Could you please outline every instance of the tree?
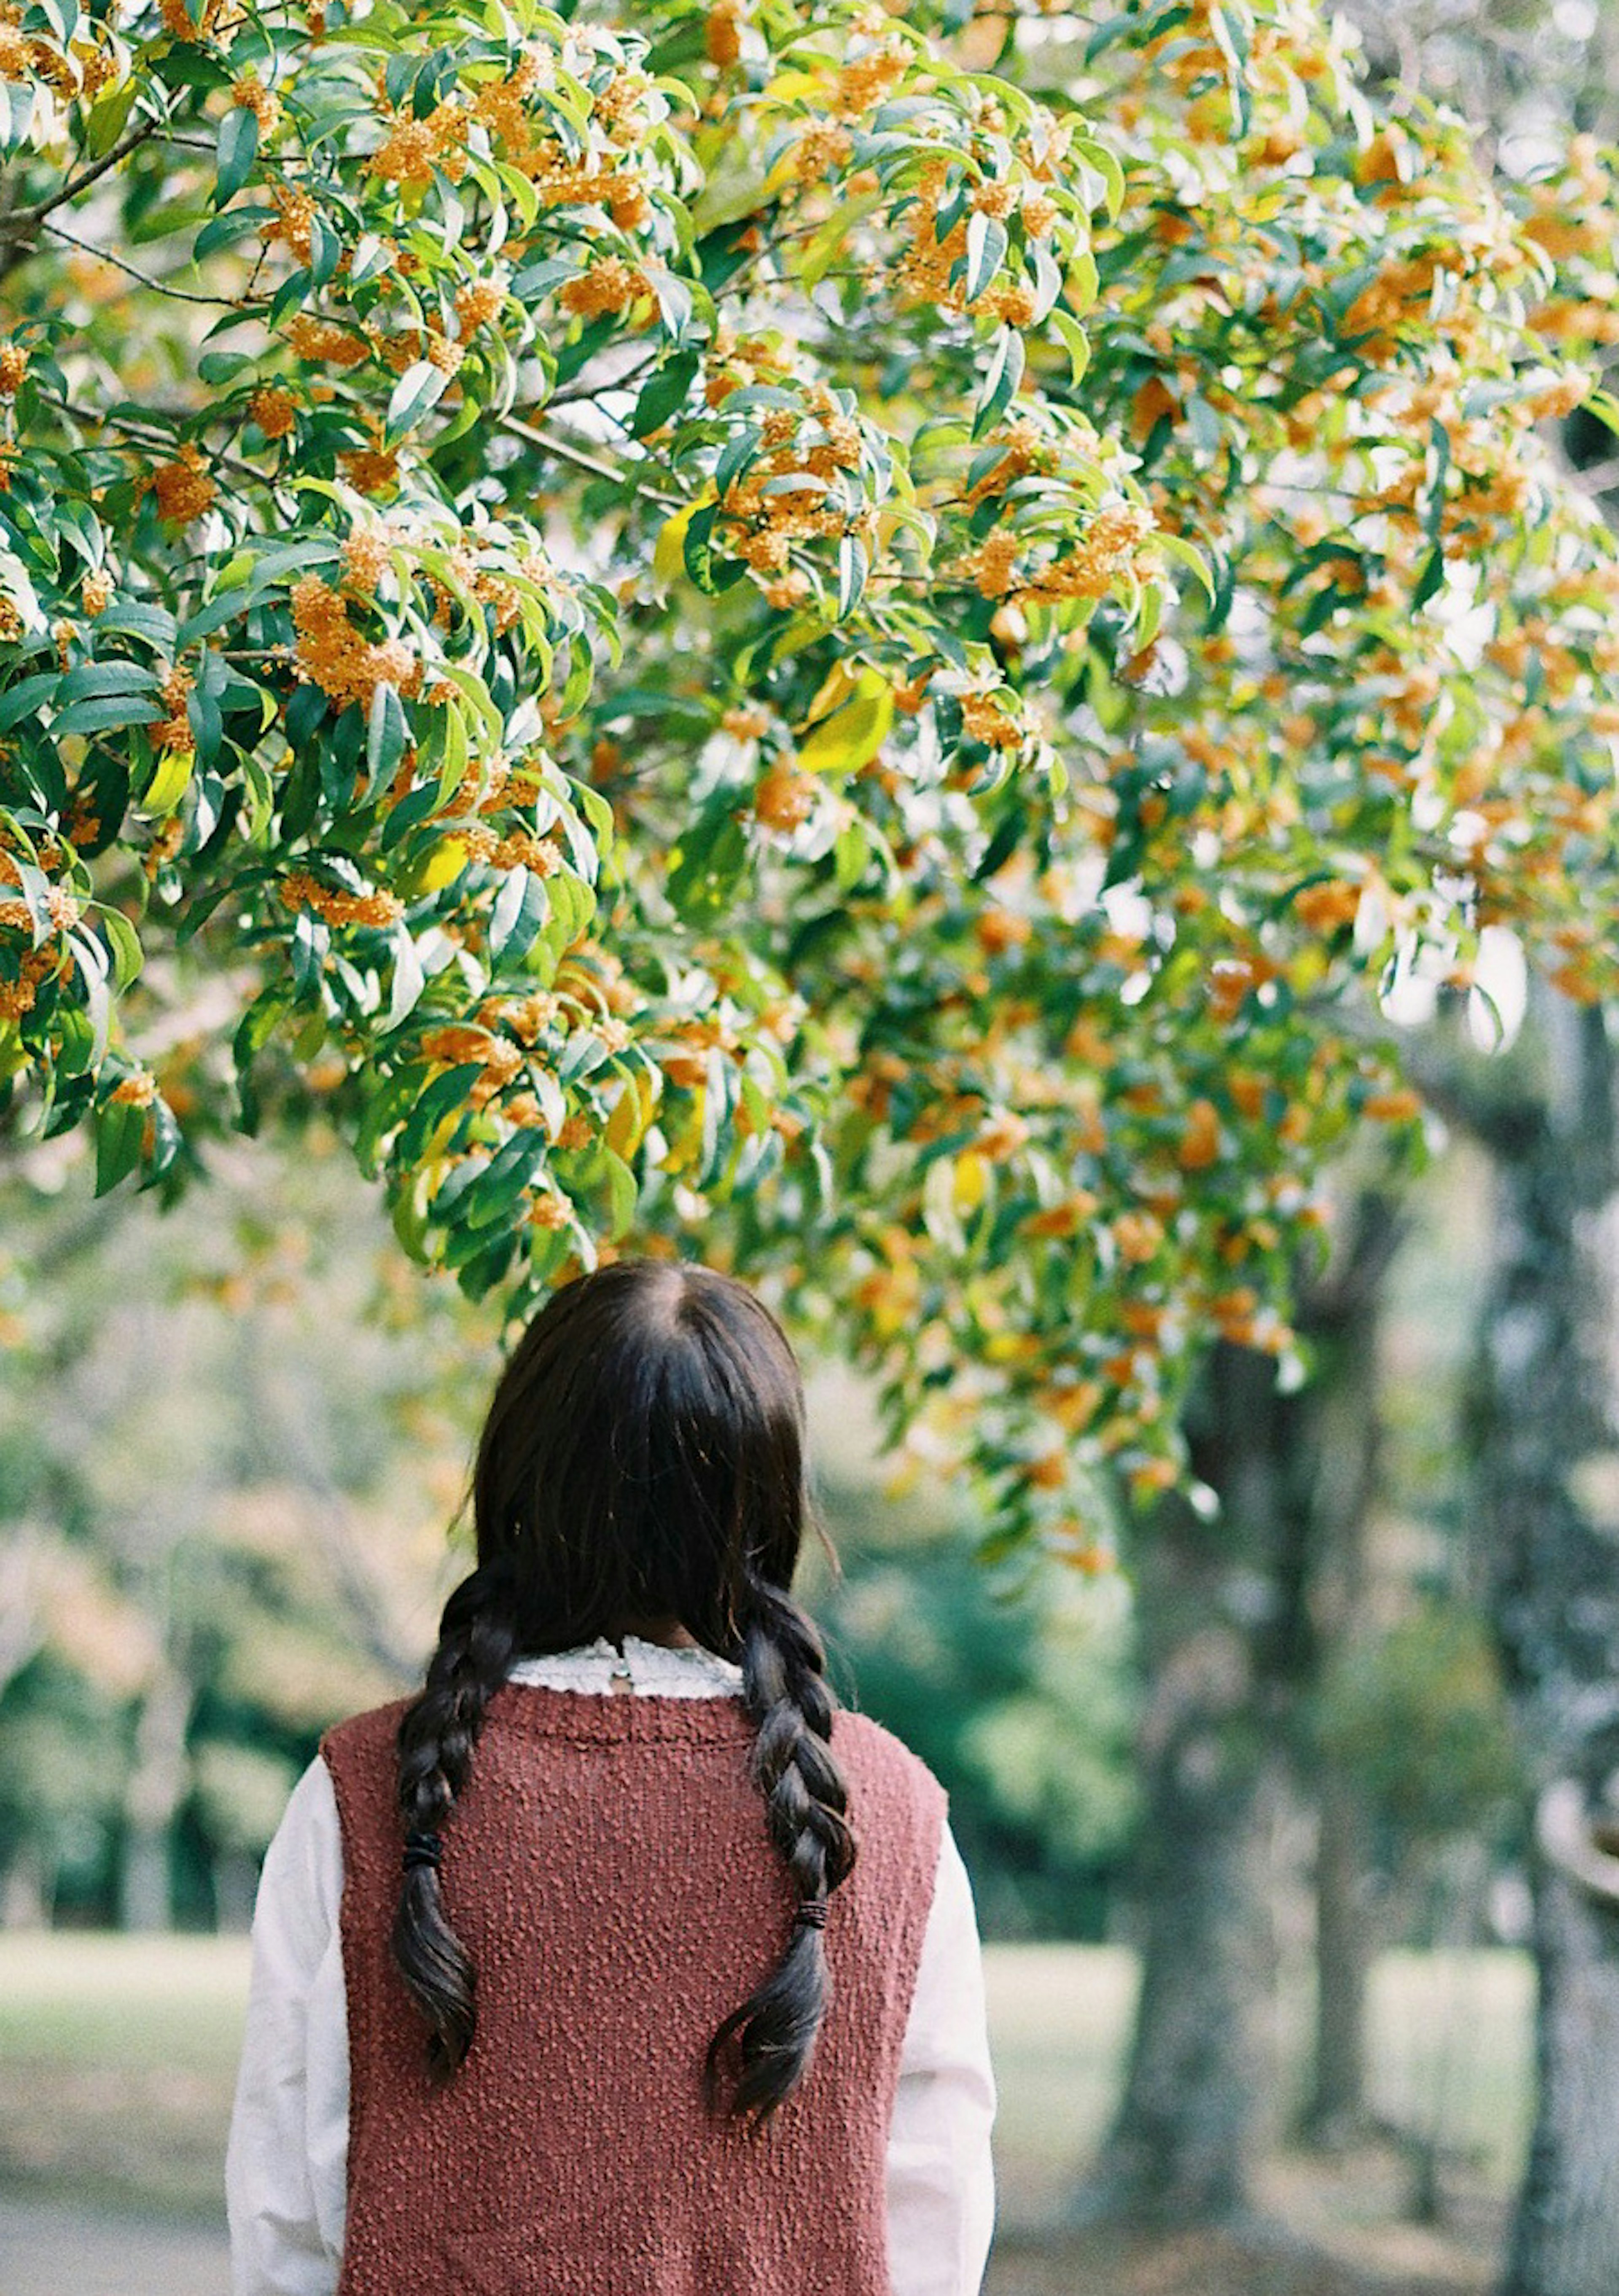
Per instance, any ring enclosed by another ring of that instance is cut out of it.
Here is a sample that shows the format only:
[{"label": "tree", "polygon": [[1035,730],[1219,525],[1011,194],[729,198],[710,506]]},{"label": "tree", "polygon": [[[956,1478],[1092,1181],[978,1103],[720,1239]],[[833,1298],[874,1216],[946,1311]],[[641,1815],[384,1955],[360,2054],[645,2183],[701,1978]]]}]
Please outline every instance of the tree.
[{"label": "tree", "polygon": [[1483,933],[1517,931],[1568,996],[1595,1000],[1612,980],[1615,546],[1541,427],[1602,398],[1592,354],[1613,325],[1611,182],[1594,152],[1516,185],[1490,180],[1459,121],[1397,94],[1368,102],[1347,41],[1294,0],[1130,6],[1115,16],[660,2],[628,20],[474,4],[291,12],[167,0],[124,29],[42,0],[5,31],[8,471],[0,724],[11,898],[0,909],[11,1121],[94,1131],[99,1181],[177,1188],[223,1126],[325,1108],[387,1190],[407,1248],[516,1308],[604,1247],[699,1248],[774,1279],[800,1318],[879,1370],[896,1429],[933,1410],[990,1480],[999,1550],[1107,1564],[1106,1474],[1148,1500],[1180,1472],[1176,1405],[1211,1340],[1270,1350],[1294,1377],[1291,1273],[1320,1226],[1323,1160],[1366,1127],[1409,1125],[1418,1100],[1363,1022],[1380,989],[1420,976],[1474,988]]},{"label": "tree", "polygon": [[[1286,1349],[1286,1275],[1322,1154],[1354,1124],[1409,1116],[1381,1060],[1329,1026],[1333,997],[1393,964],[1459,970],[1482,922],[1521,921],[1585,993],[1601,976],[1588,904],[1607,876],[1608,545],[1538,441],[1536,418],[1590,395],[1592,374],[1548,338],[1548,298],[1574,353],[1590,336],[1591,246],[1560,283],[1536,221],[1582,190],[1555,177],[1508,207],[1442,119],[1369,116],[1335,35],[1282,7],[913,24],[862,8],[643,11],[637,29],[471,4],[317,16],[170,0],[122,33],[52,4],[11,35],[6,521],[7,1043],[13,1121],[94,1125],[101,1185],[136,1169],[172,1189],[232,1112],[327,1100],[418,1254],[518,1303],[607,1240],[652,1233],[818,1275],[802,1300],[888,1371],[901,1413],[948,1382],[1002,1482],[1006,1526],[1085,1562],[1097,1546],[1075,1502],[1102,1461],[1158,1483],[1186,1364],[1212,1331]],[[233,1062],[187,1000],[201,980],[237,1005]]]}]

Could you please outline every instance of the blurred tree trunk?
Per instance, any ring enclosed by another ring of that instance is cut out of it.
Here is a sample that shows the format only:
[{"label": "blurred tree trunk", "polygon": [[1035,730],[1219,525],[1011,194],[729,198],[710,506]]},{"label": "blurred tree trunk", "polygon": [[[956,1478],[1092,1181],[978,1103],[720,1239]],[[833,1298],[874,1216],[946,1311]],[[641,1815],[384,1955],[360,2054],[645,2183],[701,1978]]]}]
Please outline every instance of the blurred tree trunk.
[{"label": "blurred tree trunk", "polygon": [[153,1931],[170,1927],[172,1911],[170,1859],[173,1828],[187,1785],[186,1733],[192,1700],[190,1685],[177,1668],[166,1661],[145,1693],[136,1729],[135,1759],[125,1794],[123,1849],[119,1881],[120,1926],[129,1931]]},{"label": "blurred tree trunk", "polygon": [[[1409,1226],[1393,1193],[1372,1185],[1359,1192],[1332,1271],[1303,1292],[1299,1325],[1315,1352],[1315,1374],[1301,1405],[1297,1480],[1303,1485],[1313,1677],[1319,1678],[1364,1630],[1368,1578],[1367,1537],[1384,1452],[1379,1351],[1388,1273]],[[1316,1759],[1311,1765],[1318,1818],[1315,1890],[1316,2001],[1311,2088],[1303,2116],[1304,2132],[1319,2144],[1335,2144],[1352,2140],[1368,2119],[1365,2037],[1368,1982],[1377,1937],[1371,1901],[1371,1826],[1364,1789],[1340,1767]]]},{"label": "blurred tree trunk", "polygon": [[[1253,2149],[1276,2088],[1270,2042],[1277,1969],[1265,1840],[1270,1816],[1294,1773],[1297,1704],[1319,1664],[1324,1637],[1350,1630],[1360,1594],[1362,1532],[1378,1456],[1375,1349],[1384,1280],[1403,1230],[1391,1195],[1375,1187],[1357,1198],[1330,1275],[1304,1286],[1299,1327],[1317,1355],[1317,1375],[1295,1392],[1282,1393],[1270,1357],[1220,1341],[1212,1351],[1186,1429],[1195,1472],[1219,1496],[1219,1516],[1206,1521],[1178,1494],[1164,1500],[1135,1566],[1147,1703],[1140,1738],[1146,1803],[1133,1875],[1144,1970],[1123,2099],[1081,2205],[1091,2211],[1171,2225],[1220,2221],[1246,2208]],[[1318,1877],[1318,1953],[1323,1956],[1315,2105],[1340,2122],[1362,2110],[1361,2043],[1367,1966],[1363,1816],[1341,1780]]]},{"label": "blurred tree trunk", "polygon": [[1263,1841],[1268,1816],[1285,1778],[1284,1725],[1300,1605],[1288,1594],[1296,1510],[1286,1485],[1295,1399],[1279,1395],[1270,1358],[1221,1341],[1212,1352],[1188,1426],[1194,1471],[1221,1499],[1219,1518],[1204,1521],[1179,1494],[1165,1499],[1138,1560],[1137,1586],[1148,1700],[1142,1727],[1145,1806],[1134,1879],[1141,1923],[1142,1984],[1122,2102],[1085,2198],[1091,2209],[1147,2222],[1183,2224],[1229,2218],[1245,2209],[1259,2113],[1270,2090],[1269,2034],[1275,1965]]},{"label": "blurred tree trunk", "polygon": [[1619,2275],[1619,1860],[1613,1853],[1619,1749],[1619,1126],[1615,1110],[1616,1061],[1603,1016],[1543,993],[1538,1007],[1545,1086],[1492,1111],[1486,1127],[1500,1173],[1499,1263],[1479,1349],[1472,1447],[1479,1477],[1475,1512],[1494,1614],[1539,1801],[1534,1943],[1539,1979],[1539,2112],[1510,2246],[1506,2296],[1613,2296]]}]

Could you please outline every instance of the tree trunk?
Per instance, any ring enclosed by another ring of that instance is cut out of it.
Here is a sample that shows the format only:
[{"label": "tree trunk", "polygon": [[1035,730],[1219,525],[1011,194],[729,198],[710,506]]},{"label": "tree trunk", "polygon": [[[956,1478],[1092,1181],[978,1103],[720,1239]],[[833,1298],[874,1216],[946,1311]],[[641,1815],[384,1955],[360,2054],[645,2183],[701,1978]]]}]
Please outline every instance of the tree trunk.
[{"label": "tree trunk", "polygon": [[[1367,1537],[1384,1451],[1378,1350],[1388,1274],[1409,1226],[1393,1193],[1371,1185],[1358,1193],[1330,1275],[1305,1290],[1299,1324],[1315,1352],[1315,1371],[1302,1405],[1297,1475],[1304,1483],[1312,1675],[1318,1677],[1364,1632],[1368,1582]],[[1360,1783],[1336,1766],[1316,1761],[1311,1767],[1319,1824],[1315,1873],[1315,2012],[1311,2087],[1303,2116],[1304,2133],[1319,2144],[1335,2145],[1352,2140],[1368,2120],[1365,2033],[1369,1979],[1376,1939],[1371,1890],[1370,1820]]]},{"label": "tree trunk", "polygon": [[1540,1985],[1538,2119],[1510,2245],[1506,2296],[1610,2296],[1619,2280],[1619,1861],[1615,1854],[1615,1785],[1619,1774],[1619,1394],[1614,1349],[1619,1328],[1619,1130],[1615,1119],[1615,1062],[1601,1014],[1545,994],[1541,1004],[1544,1087],[1495,1112],[1490,1133],[1500,1172],[1499,1261],[1479,1350],[1473,1448],[1478,1469],[1477,1521],[1496,1621],[1540,1811],[1533,1933]]},{"label": "tree trunk", "polygon": [[1122,2103],[1081,2205],[1139,2221],[1181,2225],[1230,2219],[1245,2209],[1255,2138],[1270,2093],[1274,1950],[1267,1890],[1266,1831],[1286,1772],[1280,1726],[1297,1607],[1287,1593],[1288,1506],[1278,1472],[1290,1450],[1278,1422],[1288,1413],[1270,1358],[1222,1342],[1213,1350],[1188,1431],[1195,1470],[1221,1497],[1220,1518],[1206,1522],[1178,1495],[1161,1505],[1138,1567],[1138,1590],[1148,1702],[1141,1732],[1146,1802],[1134,1879],[1141,1915],[1142,1982]]},{"label": "tree trunk", "polygon": [[1303,2119],[1304,2132],[1314,2143],[1331,2149],[1352,2142],[1368,2121],[1366,2039],[1367,2001],[1374,1952],[1374,1926],[1368,1904],[1369,1829],[1363,1795],[1355,1782],[1329,1768],[1319,1780],[1319,1824],[1316,1859],[1316,1987],[1311,2087]]},{"label": "tree trunk", "polygon": [[170,1927],[172,1913],[170,1861],[173,1826],[187,1785],[186,1733],[191,1704],[190,1686],[177,1669],[167,1665],[154,1680],[144,1702],[136,1731],[135,1762],[125,1794],[125,1828],[120,1874],[119,1923],[128,1931],[154,1931]]},{"label": "tree trunk", "polygon": [[[1375,1341],[1383,1283],[1403,1230],[1392,1200],[1378,1188],[1358,1197],[1330,1275],[1303,1287],[1299,1324],[1319,1358],[1316,1376],[1295,1394],[1281,1392],[1270,1357],[1220,1342],[1212,1352],[1187,1427],[1194,1472],[1219,1495],[1219,1517],[1206,1522],[1180,1497],[1165,1500],[1142,1547],[1136,1580],[1148,1700],[1140,1741],[1146,1803],[1134,1874],[1143,1960],[1142,1985],[1122,2106],[1081,2202],[1081,2210],[1177,2226],[1230,2219],[1245,2210],[1254,2148],[1277,2095],[1273,2046],[1277,1958],[1266,1849],[1272,1816],[1291,1786],[1297,1699],[1318,1667],[1323,1639],[1347,1630],[1360,1600],[1361,1536],[1377,1458]],[[1368,1954],[1362,1831],[1349,1783],[1342,1780],[1324,1837],[1317,1952],[1325,1957],[1317,2091],[1340,2124],[1362,2109],[1360,2054]]]}]

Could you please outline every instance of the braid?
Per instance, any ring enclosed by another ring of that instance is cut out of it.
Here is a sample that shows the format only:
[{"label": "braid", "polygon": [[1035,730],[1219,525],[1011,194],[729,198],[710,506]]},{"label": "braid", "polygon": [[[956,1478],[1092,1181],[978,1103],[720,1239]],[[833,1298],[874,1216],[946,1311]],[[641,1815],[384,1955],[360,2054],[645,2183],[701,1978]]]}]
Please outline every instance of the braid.
[{"label": "braid", "polygon": [[391,1943],[396,1965],[429,2028],[428,2063],[434,2075],[447,2078],[464,2061],[475,2030],[475,1970],[442,1911],[437,1860],[437,1835],[465,1786],[489,1700],[504,1681],[516,1650],[508,1564],[498,1556],[473,1570],[449,1596],[441,1617],[439,1640],[422,1693],[404,1713],[398,1734],[398,1798],[407,1835],[429,1837],[430,1855],[415,1841],[407,1855]]},{"label": "braid", "polygon": [[731,2103],[733,2113],[763,2122],[802,2079],[832,1995],[822,1934],[826,1899],[850,1875],[856,1849],[846,1818],[847,1790],[829,1746],[834,1703],[824,1674],[824,1648],[811,1622],[781,1589],[751,1577],[748,1590],[752,1615],[743,1637],[744,1699],[758,1726],[752,1759],[753,1774],[764,1795],[771,1840],[787,1866],[800,1904],[785,1954],[777,1968],[720,2027],[708,2050],[707,2078],[711,2104],[718,2098],[721,2058],[734,2041],[739,2067]]}]

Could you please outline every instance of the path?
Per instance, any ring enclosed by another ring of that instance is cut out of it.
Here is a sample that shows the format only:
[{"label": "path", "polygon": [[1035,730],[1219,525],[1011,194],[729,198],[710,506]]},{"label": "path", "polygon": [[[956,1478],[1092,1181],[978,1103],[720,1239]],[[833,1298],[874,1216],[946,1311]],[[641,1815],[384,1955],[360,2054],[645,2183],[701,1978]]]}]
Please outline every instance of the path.
[{"label": "path", "polygon": [[228,2296],[228,2259],[225,2232],[203,2226],[166,2226],[140,2219],[102,2215],[80,2207],[0,2198],[0,2288],[5,2296]]}]

